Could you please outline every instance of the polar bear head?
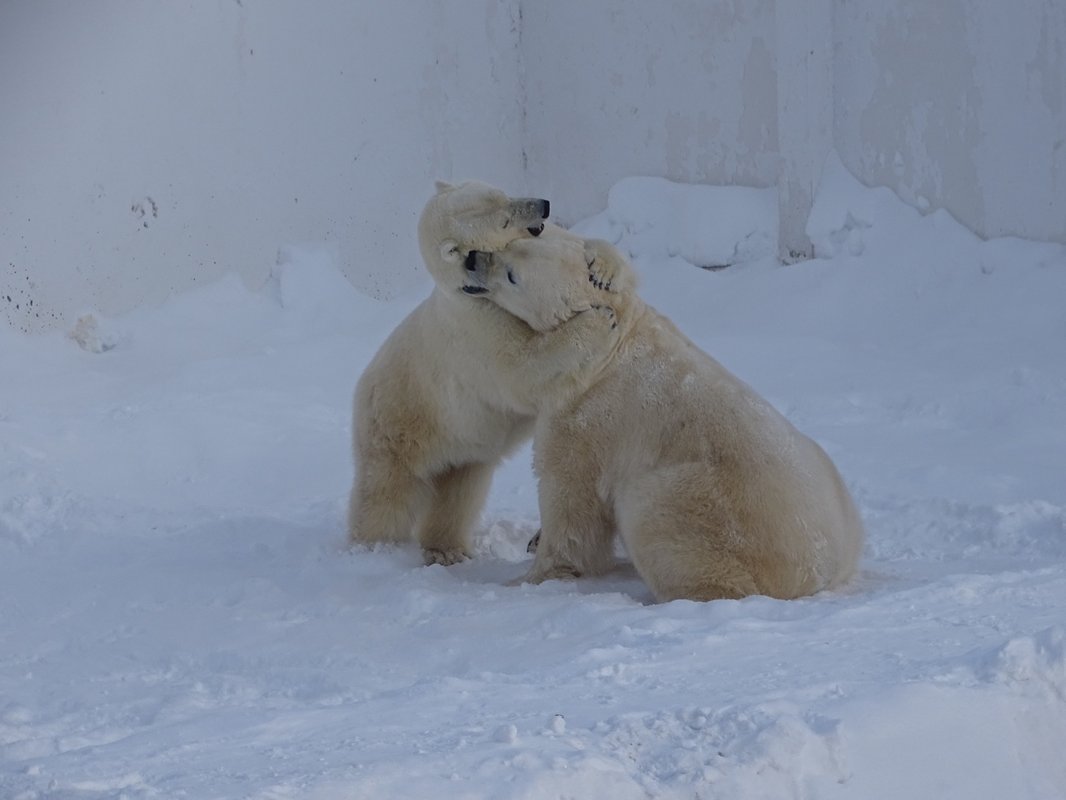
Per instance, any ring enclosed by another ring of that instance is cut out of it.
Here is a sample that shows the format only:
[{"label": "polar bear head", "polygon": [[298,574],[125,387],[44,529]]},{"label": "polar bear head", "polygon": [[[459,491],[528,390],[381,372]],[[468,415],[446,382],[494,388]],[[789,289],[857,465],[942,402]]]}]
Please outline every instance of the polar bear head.
[{"label": "polar bear head", "polygon": [[[537,332],[549,331],[581,312],[602,304],[614,306],[624,298],[619,292],[633,284],[629,263],[607,242],[554,237],[537,240],[517,240],[496,253],[472,251],[466,259],[466,280],[462,289],[464,293],[486,299],[524,321]],[[605,262],[606,271],[601,271],[600,260]]]},{"label": "polar bear head", "polygon": [[464,265],[467,254],[474,250],[491,252],[504,248],[512,241],[540,236],[549,213],[549,200],[537,198],[513,198],[486,183],[471,181],[456,185],[438,182],[435,195],[429,200],[422,213],[418,227],[420,248],[426,265],[438,286],[449,292],[456,292],[462,288],[466,271]]}]

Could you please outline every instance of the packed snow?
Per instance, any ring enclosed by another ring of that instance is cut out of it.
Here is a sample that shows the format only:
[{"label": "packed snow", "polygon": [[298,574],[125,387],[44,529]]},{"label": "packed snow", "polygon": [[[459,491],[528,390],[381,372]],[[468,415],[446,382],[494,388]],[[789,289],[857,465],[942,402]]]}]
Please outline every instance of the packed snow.
[{"label": "packed snow", "polygon": [[291,247],[280,253],[269,286],[252,292],[234,277],[112,320],[88,309],[71,332],[30,338],[0,327],[0,798],[58,798],[677,798],[1041,799],[1066,795],[1066,248],[1018,240],[980,241],[941,210],[922,215],[885,190],[862,188],[833,160],[808,225],[820,259],[780,267],[769,257],[776,204],[755,190],[673,186],[643,179],[619,183],[604,213],[576,228],[614,241],[636,261],[645,298],[828,449],[858,500],[869,532],[861,573],[845,590],[803,599],[656,603],[625,561],[604,578],[508,587],[530,564],[525,544],[537,527],[536,488],[527,447],[501,467],[477,531],[477,558],[453,567],[423,567],[416,546],[348,551],[343,516],[351,480],[350,407],[352,386],[380,343],[430,288],[385,302],[355,292],[327,248]]}]

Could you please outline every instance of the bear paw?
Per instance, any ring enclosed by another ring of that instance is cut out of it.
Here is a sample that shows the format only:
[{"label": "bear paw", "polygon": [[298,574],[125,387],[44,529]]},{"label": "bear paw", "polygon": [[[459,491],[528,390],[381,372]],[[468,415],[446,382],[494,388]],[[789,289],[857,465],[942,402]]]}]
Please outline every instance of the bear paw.
[{"label": "bear paw", "polygon": [[521,581],[525,583],[538,584],[552,580],[574,580],[580,578],[582,573],[579,569],[567,564],[557,564],[544,568],[538,568],[534,567]]},{"label": "bear paw", "polygon": [[603,291],[616,293],[620,290],[614,288],[619,271],[614,259],[606,257],[599,257],[597,252],[599,245],[595,240],[590,240],[585,243],[585,256],[588,272],[588,280],[596,288]]},{"label": "bear paw", "polygon": [[597,289],[609,292],[612,292],[613,272],[599,269],[599,265],[605,262],[601,260],[597,260],[588,265],[588,280]]},{"label": "bear paw", "polygon": [[604,316],[606,321],[608,321],[612,330],[617,328],[617,315],[615,309],[609,306],[603,305],[592,305],[591,310]]},{"label": "bear paw", "polygon": [[432,548],[424,548],[422,552],[424,564],[428,566],[434,565],[451,566],[469,559],[469,555],[464,550],[447,550]]}]

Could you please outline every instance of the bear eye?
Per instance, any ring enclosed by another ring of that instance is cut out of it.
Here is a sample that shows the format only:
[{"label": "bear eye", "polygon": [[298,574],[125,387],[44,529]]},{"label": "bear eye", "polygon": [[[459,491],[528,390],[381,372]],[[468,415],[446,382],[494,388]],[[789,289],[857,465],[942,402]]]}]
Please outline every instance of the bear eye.
[{"label": "bear eye", "polygon": [[509,266],[507,269],[507,276],[510,283],[517,286],[517,280],[516,280],[512,270]]},{"label": "bear eye", "polygon": [[512,220],[509,216],[508,218],[506,218],[503,224],[503,229],[507,229],[511,224]]}]

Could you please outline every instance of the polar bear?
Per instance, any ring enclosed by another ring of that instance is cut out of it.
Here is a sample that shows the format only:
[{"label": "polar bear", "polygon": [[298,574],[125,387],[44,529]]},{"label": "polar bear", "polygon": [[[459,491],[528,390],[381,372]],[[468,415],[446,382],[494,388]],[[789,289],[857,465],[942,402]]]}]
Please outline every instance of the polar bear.
[{"label": "polar bear", "polygon": [[[561,394],[543,386],[533,442],[542,528],[528,582],[603,572],[612,564],[612,543],[617,530],[637,571],[659,600],[735,598],[756,594],[790,599],[841,585],[853,574],[862,549],[863,529],[858,512],[833,462],[815,442],[801,433],[757,393],[688,340],[669,320],[644,303],[635,292],[635,277],[626,259],[607,242],[588,240],[580,254],[553,241],[518,240],[496,254],[474,254],[467,281],[482,297],[550,336],[570,326],[568,309],[597,299],[587,274],[590,264],[613,279],[612,305],[619,333],[605,359],[589,359],[580,396]],[[536,374],[552,374],[538,365]]]},{"label": "polar bear", "polygon": [[[546,383],[560,389],[580,378],[589,353],[585,338],[602,346],[612,334],[608,314],[577,303],[569,314],[596,310],[549,336],[537,335],[527,324],[494,305],[464,293],[467,254],[474,249],[497,250],[514,240],[542,234],[549,211],[549,201],[531,198],[514,199],[487,184],[470,182],[455,186],[441,182],[423,210],[418,227],[421,253],[436,285],[430,296],[393,331],[360,377],[355,392],[353,416],[354,481],[349,501],[348,530],[351,544],[408,541],[416,533],[426,563],[452,564],[470,555],[470,530],[483,504],[495,465],[532,433],[536,393]],[[540,376],[526,367],[531,361],[562,370],[556,375]],[[566,238],[553,228],[548,235]]]}]

